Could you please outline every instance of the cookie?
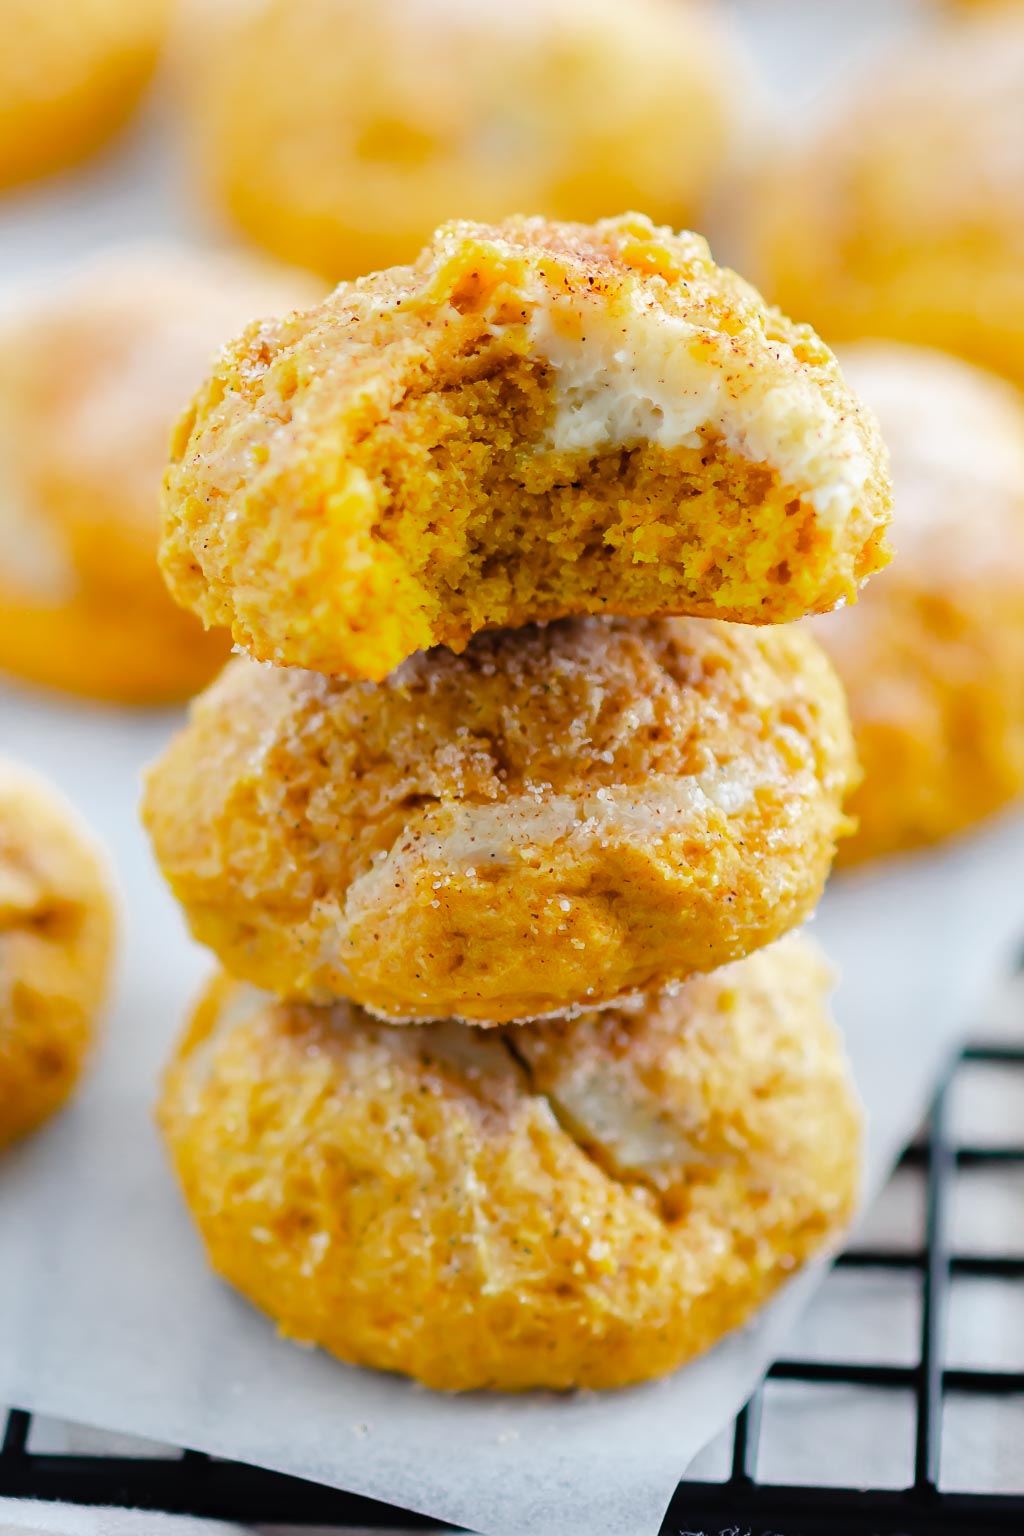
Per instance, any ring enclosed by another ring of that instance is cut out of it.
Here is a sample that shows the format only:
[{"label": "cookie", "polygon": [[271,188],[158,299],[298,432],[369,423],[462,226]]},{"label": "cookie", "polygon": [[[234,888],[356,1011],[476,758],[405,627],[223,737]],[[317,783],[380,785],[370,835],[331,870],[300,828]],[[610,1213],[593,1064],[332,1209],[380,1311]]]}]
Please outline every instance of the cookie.
[{"label": "cookie", "polygon": [[896,489],[894,536],[898,552],[892,566],[852,609],[814,621],[815,634],[830,653],[846,689],[864,778],[847,805],[860,827],[840,848],[840,859],[852,862],[936,842],[975,823],[1024,792],[1024,400],[1011,385],[947,355],[891,343],[865,343],[845,349],[843,367],[877,412],[892,455]]},{"label": "cookie", "polygon": [[839,683],[805,626],[752,628],[695,620],[608,621],[592,618],[478,636],[460,657],[442,648],[413,658],[382,684],[352,683],[236,659],[192,710],[191,721],[148,775],[143,810],[158,860],[197,937],[236,975],[282,996],[325,1002],[343,995],[397,1022],[454,1017],[485,1024],[558,1013],[664,987],[696,971],[708,971],[782,935],[814,909],[845,823],[841,803],[855,773],[849,723]]},{"label": "cookie", "polygon": [[107,141],[132,113],[153,72],[165,39],[172,0],[3,0],[3,46],[0,50],[0,188],[80,162]]},{"label": "cookie", "polygon": [[814,333],[767,309],[749,285],[712,262],[705,242],[632,216],[587,227],[520,218],[496,227],[457,223],[443,227],[416,264],[340,287],[318,309],[252,327],[222,357],[177,430],[166,485],[162,566],[174,596],[261,660],[378,681],[413,652],[437,643],[461,650],[479,630],[589,613],[641,616],[679,614],[761,623],[796,619],[854,598],[862,581],[884,563],[890,489],[882,440]]},{"label": "cookie", "polygon": [[26,300],[0,322],[0,668],[35,683],[127,703],[150,703],[187,696],[205,684],[227,657],[226,637],[205,634],[200,623],[170,601],[157,566],[160,486],[171,428],[188,390],[198,384],[220,344],[251,315],[317,295],[314,281],[241,260],[152,247],[105,255]]},{"label": "cookie", "polygon": [[0,1146],[28,1132],[59,1108],[74,1089],[97,1030],[97,1022],[108,992],[113,948],[113,906],[107,875],[96,848],[69,809],[45,783],[5,758],[0,758]]},{"label": "cookie", "polygon": [[837,1236],[851,1215],[859,1180],[860,1121],[843,1053],[827,1010],[828,971],[807,941],[794,936],[760,954],[687,984],[676,996],[558,1023],[482,1033],[445,1022],[410,1031],[376,1023],[346,1003],[323,1009],[279,1002],[221,976],[207,992],[167,1072],[158,1116],[171,1158],[214,1268],[294,1338],[329,1350],[348,1362],[404,1373],[442,1390],[617,1387],[668,1373],[742,1323],[797,1266]]},{"label": "cookie", "polygon": [[524,210],[585,221],[635,206],[674,226],[699,221],[741,134],[742,101],[749,96],[747,73],[728,32],[707,6],[689,0],[634,0],[627,10],[613,0],[522,0],[514,6],[469,6],[458,0],[265,0],[241,10],[225,36],[214,31],[208,8],[193,33],[185,98],[192,118],[196,170],[213,204],[250,237],[283,259],[312,267],[335,281],[412,260],[440,220],[456,215],[490,222]]},{"label": "cookie", "polygon": [[743,201],[750,217],[744,258],[769,298],[811,322],[831,344],[850,339],[890,338],[947,350],[1024,384],[1024,157],[1016,149],[1024,140],[1024,12],[998,8],[911,38],[837,100],[813,135],[774,157],[756,192]]}]

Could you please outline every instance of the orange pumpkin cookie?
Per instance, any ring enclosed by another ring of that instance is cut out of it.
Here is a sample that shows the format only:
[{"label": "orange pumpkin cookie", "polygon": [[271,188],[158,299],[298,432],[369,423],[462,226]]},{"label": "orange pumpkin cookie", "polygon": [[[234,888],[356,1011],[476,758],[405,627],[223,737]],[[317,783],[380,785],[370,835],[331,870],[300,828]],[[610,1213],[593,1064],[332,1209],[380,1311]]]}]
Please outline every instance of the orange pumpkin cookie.
[{"label": "orange pumpkin cookie", "polygon": [[946,355],[892,344],[863,344],[842,354],[851,378],[878,413],[892,455],[896,489],[894,536],[899,553],[892,566],[855,608],[815,621],[815,633],[828,650],[846,687],[864,779],[847,806],[859,819],[859,830],[841,846],[840,857],[848,863],[937,841],[993,812],[1024,790],[1024,399],[1008,384]]},{"label": "orange pumpkin cookie", "polygon": [[241,9],[225,35],[216,35],[206,6],[190,50],[188,92],[195,122],[195,161],[210,195],[240,228],[273,253],[338,279],[412,260],[439,221],[456,215],[490,222],[529,208],[556,218],[589,220],[634,206],[677,226],[698,220],[733,148],[748,80],[727,32],[706,5],[682,0],[517,0],[516,5],[470,5],[454,0],[263,0]]},{"label": "orange pumpkin cookie", "polygon": [[0,188],[79,162],[110,138],[131,114],[154,69],[165,38],[172,0],[2,0],[0,7]]},{"label": "orange pumpkin cookie", "polygon": [[60,1107],[73,1090],[94,1037],[109,983],[113,942],[112,899],[105,870],[93,844],[63,801],[43,782],[6,759],[0,757],[0,1146],[29,1131]]},{"label": "orange pumpkin cookie", "polygon": [[308,314],[253,326],[222,357],[178,429],[166,484],[163,567],[173,594],[211,625],[228,624],[237,643],[262,660],[379,680],[415,651],[438,643],[461,650],[476,631],[586,613],[646,616],[676,613],[754,622],[788,621],[853,598],[861,582],[884,563],[890,489],[882,440],[817,337],[770,310],[738,276],[715,265],[699,236],[676,236],[635,215],[589,227],[518,218],[496,228],[457,223],[442,228],[416,264],[343,286]]},{"label": "orange pumpkin cookie", "polygon": [[840,806],[855,772],[849,724],[840,686],[814,639],[801,627],[756,628],[693,620],[614,621],[587,619],[479,636],[460,657],[440,648],[413,658],[381,684],[353,683],[237,660],[193,707],[191,721],[148,775],[143,811],[159,862],[195,933],[232,973],[276,993],[324,1002],[343,995],[396,1022],[457,1017],[486,1025],[601,1004],[712,969],[782,935],[814,909],[845,822]]},{"label": "orange pumpkin cookie", "polygon": [[1024,382],[1024,10],[995,9],[914,38],[837,103],[815,135],[775,158],[757,193],[744,201],[751,215],[746,256],[752,272],[770,298],[813,323],[828,341],[886,337],[943,349]]},{"label": "orange pumpkin cookie", "polygon": [[241,261],[171,249],[110,253],[0,320],[0,668],[37,683],[128,703],[150,703],[187,696],[208,681],[229,652],[224,636],[204,634],[201,625],[170,601],[157,566],[160,482],[175,412],[203,374],[220,344],[250,316],[317,293],[312,280]]},{"label": "orange pumpkin cookie", "polygon": [[838,1035],[827,1014],[828,971],[806,940],[794,938],[685,986],[677,995],[560,1023],[483,1033],[447,1023],[402,1030],[379,1024],[346,1003],[323,1009],[279,1002],[224,977],[212,983],[166,1074],[159,1115],[171,1158],[214,1267],[290,1335],[355,1363],[405,1373],[439,1389],[607,1388],[669,1373],[740,1324],[805,1260],[838,1235],[852,1214],[859,1180],[861,1122]]}]

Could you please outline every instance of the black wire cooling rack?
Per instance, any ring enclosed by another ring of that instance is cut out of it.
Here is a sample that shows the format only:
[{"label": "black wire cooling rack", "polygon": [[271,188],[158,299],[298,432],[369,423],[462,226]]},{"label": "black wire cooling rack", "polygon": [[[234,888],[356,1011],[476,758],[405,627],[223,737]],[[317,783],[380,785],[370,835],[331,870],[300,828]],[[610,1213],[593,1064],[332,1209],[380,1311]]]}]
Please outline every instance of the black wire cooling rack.
[{"label": "black wire cooling rack", "polygon": [[[1024,1529],[1024,1495],[948,1492],[940,1489],[944,1407],[956,1396],[984,1397],[997,1406],[1024,1400],[1024,1370],[955,1368],[946,1363],[944,1340],[951,1287],[958,1275],[1005,1283],[1024,1282],[1024,1254],[954,1251],[948,1215],[959,1170],[991,1171],[1009,1165],[1024,1167],[1024,1144],[989,1146],[962,1143],[949,1129],[948,1103],[959,1075],[979,1066],[1024,1075],[1024,1045],[974,1044],[949,1063],[922,1139],[908,1150],[900,1165],[924,1188],[924,1242],[908,1250],[895,1245],[852,1249],[838,1259],[840,1269],[910,1274],[920,1283],[922,1302],[916,1362],[909,1364],[871,1364],[839,1360],[778,1360],[768,1381],[877,1389],[911,1395],[916,1409],[912,1484],[903,1489],[785,1486],[758,1479],[761,1425],[770,1408],[761,1388],[736,1420],[732,1437],[731,1470],[722,1482],[681,1481],[665,1518],[661,1536],[920,1536],[1020,1536]],[[398,1530],[439,1529],[435,1523],[356,1496],[189,1451],[170,1457],[41,1454],[32,1450],[30,1415],[11,1411],[0,1451],[0,1494],[144,1508],[250,1522]]]}]

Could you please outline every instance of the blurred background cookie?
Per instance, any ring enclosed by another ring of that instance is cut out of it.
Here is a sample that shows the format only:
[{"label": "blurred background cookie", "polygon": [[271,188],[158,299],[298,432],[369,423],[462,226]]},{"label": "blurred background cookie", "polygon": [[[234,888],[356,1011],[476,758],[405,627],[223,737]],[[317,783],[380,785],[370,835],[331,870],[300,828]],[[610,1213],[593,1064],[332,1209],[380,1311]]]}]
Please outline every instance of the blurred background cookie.
[{"label": "blurred background cookie", "polygon": [[8,760],[0,757],[0,1146],[29,1131],[58,1108],[73,1090],[95,1034],[110,980],[113,943],[113,905],[107,876],[98,852],[72,812],[47,784]]},{"label": "blurred background cookie", "polygon": [[131,114],[156,65],[165,37],[174,0],[0,0],[0,188],[79,162],[110,138]]},{"label": "blurred background cookie", "polygon": [[193,708],[191,719],[149,774],[143,812],[162,868],[198,939],[212,948],[230,972],[278,994],[322,1001],[345,995],[396,1021],[456,1017],[487,1024],[595,1005],[704,971],[771,941],[808,916],[819,896],[845,822],[840,807],[855,772],[849,726],[840,684],[806,627],[742,627],[698,620],[622,621],[591,619],[479,635],[460,657],[440,648],[414,657],[380,685],[339,682],[308,672],[235,661]]},{"label": "blurred background cookie", "polygon": [[312,299],[318,290],[312,279],[245,260],[152,246],[108,252],[48,288],[8,306],[0,326],[0,668],[20,677],[62,689],[128,703],[150,703],[187,696],[207,682],[228,654],[224,636],[208,634],[170,600],[158,569],[159,494],[173,421],[223,342],[252,316]]},{"label": "blurred background cookie", "polygon": [[859,818],[859,830],[841,845],[840,858],[848,862],[932,842],[969,825],[1024,791],[1024,399],[1007,383],[944,354],[892,344],[862,344],[844,349],[841,360],[853,384],[876,411],[892,455],[896,492],[894,563],[863,595],[857,606],[814,621],[815,633],[830,652],[847,690],[864,780],[847,805]]},{"label": "blurred background cookie", "polygon": [[1024,383],[1024,9],[998,8],[913,38],[879,63],[829,113],[816,134],[772,162],[756,194],[746,201],[749,217],[746,267],[771,300],[816,326],[827,342],[884,336],[949,350]]},{"label": "blurred background cookie", "polygon": [[224,352],[176,432],[166,485],[162,565],[173,594],[210,624],[229,624],[236,642],[261,660],[380,680],[412,652],[438,643],[460,649],[476,631],[590,613],[643,616],[677,614],[760,623],[792,620],[855,598],[861,582],[886,563],[891,489],[882,438],[815,334],[768,309],[750,286],[712,260],[706,242],[628,215],[589,226],[519,218],[492,227],[459,222],[442,227],[415,264],[340,286],[319,307],[276,323],[254,325]]},{"label": "blurred background cookie", "polygon": [[326,1009],[284,1004],[222,977],[209,988],[166,1076],[159,1117],[178,1176],[215,1268],[295,1339],[323,1346],[346,1360],[408,1374],[440,1389],[604,1388],[668,1373],[736,1326],[801,1262],[839,1232],[851,1214],[859,1177],[859,1116],[837,1034],[827,1014],[828,971],[806,940],[795,938],[686,986],[676,996],[555,1024],[484,1033],[445,1023],[405,1031],[377,1023],[346,1004]]},{"label": "blurred background cookie", "polygon": [[243,231],[277,255],[337,279],[412,260],[439,221],[455,217],[489,220],[524,211],[586,221],[634,207],[678,227],[697,222],[731,147],[746,82],[722,23],[695,0],[521,0],[515,5],[438,0],[263,0],[236,8],[232,21],[198,10],[187,59],[188,85],[195,115],[195,161],[210,194]]}]

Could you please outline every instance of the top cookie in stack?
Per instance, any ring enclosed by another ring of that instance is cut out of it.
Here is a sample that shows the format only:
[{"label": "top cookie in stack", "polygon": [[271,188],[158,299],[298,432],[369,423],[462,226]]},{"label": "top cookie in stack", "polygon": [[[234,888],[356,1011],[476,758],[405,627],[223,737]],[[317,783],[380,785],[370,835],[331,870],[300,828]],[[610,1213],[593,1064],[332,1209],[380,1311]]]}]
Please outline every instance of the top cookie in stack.
[{"label": "top cookie in stack", "polygon": [[815,334],[767,308],[753,288],[712,261],[705,241],[630,216],[585,227],[518,218],[496,226],[444,225],[416,264],[341,285],[324,304],[305,313],[253,325],[225,354],[178,429],[168,481],[164,571],[173,593],[211,625],[228,624],[237,643],[259,659],[351,678],[381,679],[414,652],[440,643],[460,652],[481,629],[592,614],[646,617],[681,615],[756,623],[792,621],[854,599],[859,584],[884,564],[890,492],[882,440]]}]

